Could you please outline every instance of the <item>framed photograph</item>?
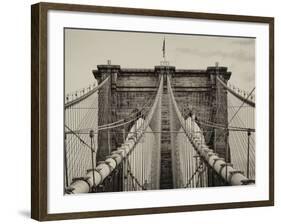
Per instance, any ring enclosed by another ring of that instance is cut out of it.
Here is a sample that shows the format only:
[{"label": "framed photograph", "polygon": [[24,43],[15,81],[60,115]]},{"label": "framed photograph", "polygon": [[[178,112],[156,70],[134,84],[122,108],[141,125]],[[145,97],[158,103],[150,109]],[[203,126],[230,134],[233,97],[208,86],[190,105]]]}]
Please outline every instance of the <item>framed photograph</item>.
[{"label": "framed photograph", "polygon": [[274,202],[274,18],[266,17],[231,15],[143,9],[48,3],[32,4],[32,47],[31,51],[32,63],[32,190],[32,218],[42,221],[51,220],[161,213],[264,206],[272,206]]}]

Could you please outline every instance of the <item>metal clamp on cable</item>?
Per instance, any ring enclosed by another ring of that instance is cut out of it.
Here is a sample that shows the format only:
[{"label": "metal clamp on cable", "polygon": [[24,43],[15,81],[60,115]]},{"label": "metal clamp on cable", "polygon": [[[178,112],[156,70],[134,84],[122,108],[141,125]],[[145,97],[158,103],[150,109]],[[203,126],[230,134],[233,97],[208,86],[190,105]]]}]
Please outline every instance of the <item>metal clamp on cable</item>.
[{"label": "metal clamp on cable", "polygon": [[[107,159],[111,158],[115,163],[115,168],[117,168],[118,164],[115,158],[116,158],[119,156],[115,154],[116,155],[107,156],[106,159]],[[112,169],[113,169],[113,168],[112,167]]]},{"label": "metal clamp on cable", "polygon": [[255,184],[255,180],[251,179],[246,179],[248,180],[241,180],[242,185],[250,185]]},{"label": "metal clamp on cable", "polygon": [[229,179],[230,183],[232,178],[235,174],[239,174],[238,173],[243,175],[244,173],[244,172],[236,170],[234,171],[230,171],[229,174],[230,172]]},{"label": "metal clamp on cable", "polygon": [[[93,172],[95,175],[95,170],[96,172],[97,173],[98,173],[100,177],[101,181],[102,180],[102,176],[99,172],[100,168],[98,171],[95,167],[94,169],[88,169],[87,171],[87,175],[89,172]],[[93,183],[93,187],[95,188],[96,187],[96,183],[94,181]]]},{"label": "metal clamp on cable", "polygon": [[[212,165],[214,167],[217,161],[224,161],[224,158],[222,158],[218,157],[218,158],[213,159],[214,161]],[[222,164],[220,165],[224,165],[226,164]]]},{"label": "metal clamp on cable", "polygon": [[123,146],[130,146],[130,144],[126,142],[121,145]]},{"label": "metal clamp on cable", "polygon": [[87,183],[89,187],[89,189],[91,189],[91,185],[88,180],[91,178],[89,177],[76,177],[78,178],[73,178],[72,181],[72,183],[79,181],[83,181]]},{"label": "metal clamp on cable", "polygon": [[[97,166],[96,169],[96,171],[100,174],[101,178],[101,179],[103,182],[105,178],[106,179],[108,177],[104,177],[104,179],[100,173],[100,171],[104,168]],[[111,173],[111,167],[112,166],[108,165],[108,163],[104,161],[100,161],[99,160],[98,165],[104,164],[109,167]]]},{"label": "metal clamp on cable", "polygon": [[210,149],[207,147],[203,147],[202,150],[204,153],[208,153]]},{"label": "metal clamp on cable", "polygon": [[87,175],[89,172],[95,172],[95,171],[100,175],[98,171],[97,172],[96,168],[92,169],[87,169],[86,171]]},{"label": "metal clamp on cable", "polygon": [[[110,170],[111,173],[114,169],[110,164],[110,162],[109,161],[105,161],[104,163],[109,166]],[[115,160],[113,158],[109,157],[107,158],[111,158],[115,163],[117,167],[117,164]]]},{"label": "metal clamp on cable", "polygon": [[136,137],[135,137],[132,135],[128,137],[128,140],[133,140],[135,142],[136,141]]},{"label": "metal clamp on cable", "polygon": [[97,192],[103,192],[105,187],[103,184],[101,184],[96,187],[97,188]]},{"label": "metal clamp on cable", "polygon": [[216,152],[215,154],[213,150],[209,150],[207,154],[208,157],[218,155]]},{"label": "metal clamp on cable", "polygon": [[[114,153],[120,155],[121,156],[121,160],[123,160],[126,156],[127,155],[123,156],[122,153],[122,151],[120,150],[121,151],[116,150],[118,151],[114,151]],[[125,153],[124,152],[124,154],[125,154]]]},{"label": "metal clamp on cable", "polygon": [[110,154],[112,155],[107,157],[110,158],[111,158],[115,160],[115,161],[117,165],[117,161],[114,159],[119,157],[119,153],[117,156],[117,153],[112,153],[114,154]]},{"label": "metal clamp on cable", "polygon": [[104,185],[106,183],[104,182],[111,183],[113,178],[113,173],[109,174],[111,175],[106,176],[104,180],[103,181]]},{"label": "metal clamp on cable", "polygon": [[109,154],[112,155],[113,155],[117,153],[118,154],[117,150],[113,151]]},{"label": "metal clamp on cable", "polygon": [[[221,164],[221,167],[219,171],[219,175],[223,176],[222,175],[222,169],[227,166],[233,167],[233,164],[231,163],[225,163]],[[231,181],[231,177],[232,177],[230,174],[230,179]]]},{"label": "metal clamp on cable", "polygon": [[92,171],[93,171],[93,172],[97,170],[95,169],[87,169],[86,172],[87,174]]},{"label": "metal clamp on cable", "polygon": [[73,191],[76,189],[72,187],[66,187],[65,189],[65,193],[68,194],[73,194]]},{"label": "metal clamp on cable", "polygon": [[[100,171],[104,168],[97,166],[95,169],[99,174],[101,178],[102,181],[103,179],[103,178],[101,174],[100,175]],[[100,161],[96,164],[100,165],[106,163],[104,161]]]},{"label": "metal clamp on cable", "polygon": [[[105,164],[105,161],[99,161],[98,160],[97,165]],[[97,170],[98,172],[98,169]]]}]

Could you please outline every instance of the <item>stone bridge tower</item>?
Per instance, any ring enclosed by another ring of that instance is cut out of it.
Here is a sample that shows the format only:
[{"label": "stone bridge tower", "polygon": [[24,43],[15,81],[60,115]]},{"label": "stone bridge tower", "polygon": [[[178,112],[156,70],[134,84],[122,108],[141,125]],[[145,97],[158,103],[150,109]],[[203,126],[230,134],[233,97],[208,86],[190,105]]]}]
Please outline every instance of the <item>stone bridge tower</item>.
[{"label": "stone bridge tower", "polygon": [[[102,88],[99,94],[99,112],[99,117],[104,118],[99,120],[99,125],[109,123],[129,116],[133,111],[142,109],[144,102],[148,101],[156,93],[160,74],[164,76],[164,89],[162,99],[162,119],[161,123],[163,132],[161,136],[161,168],[160,189],[172,188],[173,182],[171,152],[171,141],[169,132],[170,124],[168,113],[167,78],[165,77],[170,76],[176,100],[183,115],[187,118],[190,114],[194,114],[198,119],[210,122],[222,124],[227,127],[228,123],[227,100],[227,92],[217,83],[216,76],[221,76],[227,83],[232,73],[228,72],[226,67],[217,67],[219,66],[209,67],[204,70],[177,69],[172,66],[156,66],[150,69],[132,69],[122,68],[118,65],[98,65],[97,70],[93,70],[93,74],[99,83],[109,76],[109,81],[104,88]],[[226,142],[225,131],[221,129],[215,129],[211,127],[201,126],[205,133],[205,137],[208,145],[214,149],[221,157],[225,158],[226,154]],[[110,136],[106,133],[101,132],[98,137],[99,145],[97,160],[102,160],[122,142],[121,136]],[[110,149],[102,143],[106,141],[111,143]]]}]

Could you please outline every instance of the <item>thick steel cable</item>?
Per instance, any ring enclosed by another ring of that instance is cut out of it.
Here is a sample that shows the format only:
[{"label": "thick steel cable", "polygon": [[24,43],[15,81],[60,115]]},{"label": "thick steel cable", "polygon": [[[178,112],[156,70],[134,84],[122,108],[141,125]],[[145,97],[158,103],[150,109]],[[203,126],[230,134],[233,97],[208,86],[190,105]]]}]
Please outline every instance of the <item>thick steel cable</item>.
[{"label": "thick steel cable", "polygon": [[[191,138],[190,140],[194,147],[195,151],[198,151],[199,155],[201,154],[203,161],[211,166],[220,176],[228,182],[235,185],[240,185],[245,182],[245,181],[250,183],[248,179],[240,173],[238,172],[233,168],[228,166],[225,161],[219,160],[221,161],[217,164],[225,164],[225,168],[220,168],[220,171],[218,171],[218,167],[217,165],[215,166],[211,161],[216,158],[218,159],[220,158],[216,155],[212,153],[212,154],[207,153],[206,151],[212,151],[214,150],[209,150],[206,146],[202,146],[207,148],[199,149],[196,147],[201,144],[198,142],[198,138],[199,138],[196,134],[192,134],[193,138],[190,137],[187,130],[185,128],[183,124],[185,122],[178,108],[171,88],[170,83],[169,76],[167,80],[167,85],[170,97],[171,97],[173,104],[175,110],[182,127],[186,131],[188,139]],[[230,174],[230,172],[236,172],[230,176],[230,180],[228,179]],[[229,175],[226,176],[222,175],[224,173]],[[200,128],[197,125],[196,128]],[[192,124],[195,123],[193,120]],[[194,128],[191,129],[194,130]]]},{"label": "thick steel cable", "polygon": [[110,77],[109,75],[105,80],[103,80],[101,84],[100,84],[96,87],[91,90],[78,98],[66,103],[64,107],[65,107],[65,109],[78,103],[82,101],[83,100],[84,100],[96,92],[106,83],[107,83]]},{"label": "thick steel cable", "polygon": [[253,89],[250,94],[247,94],[249,95],[245,98],[239,94],[235,92],[231,89],[217,76],[216,75],[216,79],[222,84],[222,86],[226,89],[233,95],[239,99],[243,102],[244,102],[253,107],[255,107],[255,103],[251,101],[248,98],[251,96]]},{"label": "thick steel cable", "polygon": [[[145,120],[140,120],[140,121],[142,125],[137,127],[138,123],[137,121],[135,124],[137,131],[140,131],[140,134],[137,135],[135,140],[133,142],[134,142],[132,146],[132,141],[133,140],[127,140],[131,142],[127,144],[131,145],[130,146],[129,151],[125,153],[125,152],[123,148],[122,150],[122,146],[119,150],[126,154],[125,155],[125,158],[122,157],[121,161],[131,154],[134,150],[142,136],[143,136],[143,134],[151,122],[151,120],[153,117],[155,113],[157,107],[159,107],[159,101],[161,98],[163,87],[163,78],[161,75],[160,82],[156,96],[154,100],[154,102],[149,111],[145,117]],[[84,188],[85,184],[83,181],[79,180],[71,184],[70,187],[74,187],[74,189],[73,191],[77,193],[79,192],[79,189],[82,190],[86,190],[86,188]],[[74,186],[81,186],[79,187],[78,188],[76,191]],[[111,173],[114,169],[107,174],[110,175]],[[95,172],[100,172],[97,170],[95,170]],[[90,176],[89,176],[90,178],[92,177]]]}]

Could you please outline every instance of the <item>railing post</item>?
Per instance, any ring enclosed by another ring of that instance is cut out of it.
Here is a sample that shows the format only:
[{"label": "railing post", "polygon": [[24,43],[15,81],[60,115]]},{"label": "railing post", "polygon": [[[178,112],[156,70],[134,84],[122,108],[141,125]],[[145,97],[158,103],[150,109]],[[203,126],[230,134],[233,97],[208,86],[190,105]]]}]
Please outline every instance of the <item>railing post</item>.
[{"label": "railing post", "polygon": [[[198,172],[199,170],[199,176],[198,174],[200,185],[201,185],[200,187],[204,186],[203,185],[203,181],[202,181],[203,179],[202,178],[203,172],[202,174],[203,170],[202,168],[202,172],[200,167],[202,163],[200,156],[199,157],[199,168]],[[200,128],[200,132],[199,133],[201,134],[200,139],[201,143],[200,147],[201,151],[203,147],[203,132]]]},{"label": "railing post", "polygon": [[107,134],[108,148],[109,152],[111,152],[111,138],[110,129],[107,130]]},{"label": "railing post", "polygon": [[94,162],[94,153],[95,153],[93,141],[94,135],[94,131],[92,130],[90,130],[89,134],[91,141],[91,160],[93,179],[93,185],[91,190],[93,191],[91,192],[95,192],[95,172],[94,167],[95,169]]},{"label": "railing post", "polygon": [[251,132],[249,129],[247,133],[248,134],[248,138],[247,149],[247,178],[249,178],[249,163],[250,157],[249,159],[250,155],[249,152],[250,148],[250,144],[249,139],[250,141]]},{"label": "railing post", "polygon": [[127,176],[127,169],[126,162],[127,158],[126,156],[122,162],[123,170],[122,169],[123,174],[122,176],[123,190],[126,191],[127,191],[127,178],[126,180]]},{"label": "railing post", "polygon": [[122,130],[123,136],[123,142],[125,142],[126,138],[126,126],[125,123]]},{"label": "railing post", "polygon": [[199,168],[200,172],[199,170],[200,177],[199,181],[200,179],[200,187],[203,187],[203,181],[204,175],[203,177],[204,173],[204,166],[203,162],[199,156],[199,166],[202,168]]},{"label": "railing post", "polygon": [[226,183],[228,183],[228,178],[227,180],[228,176],[228,166],[229,160],[228,162],[229,156],[228,150],[229,140],[229,130],[227,127],[226,132],[226,148],[225,146],[226,150],[225,154],[226,168],[225,166],[226,170],[225,177]]},{"label": "railing post", "polygon": [[127,191],[130,191],[130,177],[129,173],[128,162],[129,158],[127,157],[126,156],[125,162],[126,166],[125,164],[126,168],[125,173],[126,185]]},{"label": "railing post", "polygon": [[69,185],[68,174],[68,170],[67,155],[67,151],[66,149],[67,145],[66,147],[67,141],[66,142],[67,138],[67,135],[68,134],[64,133],[64,162],[65,178],[65,184],[67,188]]},{"label": "railing post", "polygon": [[217,135],[216,128],[214,128],[214,140],[213,144],[214,148],[214,153],[217,153],[216,147],[216,143]]},{"label": "railing post", "polygon": [[[195,187],[197,187],[196,184],[196,172],[198,172],[198,159],[199,155],[197,154],[192,157],[195,159],[195,169],[193,181],[193,187],[197,188]],[[197,177],[199,180],[199,173]]]},{"label": "railing post", "polygon": [[192,117],[191,122],[191,129],[192,137],[194,137],[195,133],[194,128],[195,124],[194,126],[195,120],[195,116],[193,112],[192,115],[191,119]]}]

